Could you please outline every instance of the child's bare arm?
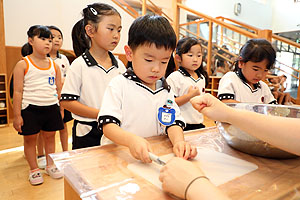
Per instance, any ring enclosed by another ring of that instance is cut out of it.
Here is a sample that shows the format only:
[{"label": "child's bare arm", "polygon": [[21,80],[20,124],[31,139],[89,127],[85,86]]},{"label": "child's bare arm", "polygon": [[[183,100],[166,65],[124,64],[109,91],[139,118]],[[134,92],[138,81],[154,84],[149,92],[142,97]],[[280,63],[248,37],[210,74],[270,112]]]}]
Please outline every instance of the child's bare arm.
[{"label": "child's bare arm", "polygon": [[63,108],[68,110],[73,113],[80,116],[90,118],[97,119],[98,113],[99,113],[99,109],[93,108],[85,105],[76,100],[61,100],[60,103],[63,107]]},{"label": "child's bare arm", "polygon": [[111,123],[103,125],[103,132],[106,137],[115,143],[121,145],[128,147],[133,157],[142,161],[146,163],[150,163],[151,161],[148,154],[149,150],[150,152],[152,151],[149,142],[143,138],[134,134],[124,130],[120,127],[114,123]]},{"label": "child's bare arm", "polygon": [[231,99],[225,99],[220,101],[224,102],[222,103],[239,103],[241,102]]},{"label": "child's bare arm", "polygon": [[14,69],[14,90],[13,95],[14,103],[13,108],[14,118],[13,125],[16,130],[16,131],[21,132],[21,127],[23,124],[23,120],[21,116],[21,107],[23,92],[23,88],[24,76],[26,68],[26,64],[24,60],[20,60],[16,65]]},{"label": "child's bare arm", "polygon": [[195,96],[200,95],[200,93],[199,88],[192,86],[190,86],[190,87],[187,94],[180,96],[176,98],[175,99],[176,104],[179,106],[184,105],[184,104],[189,102],[189,100]]},{"label": "child's bare arm", "polygon": [[181,157],[185,159],[192,158],[193,158],[197,155],[197,151],[195,147],[191,146],[189,143],[184,141],[184,137],[182,128],[179,126],[176,125],[169,127],[167,131],[170,140],[173,145],[173,151],[177,157]]},{"label": "child's bare arm", "polygon": [[57,95],[58,95],[58,99],[60,99],[62,87],[61,76],[61,72],[59,68],[57,64],[54,64],[57,66],[56,69],[56,80],[55,78],[56,82],[55,80],[56,85]]}]

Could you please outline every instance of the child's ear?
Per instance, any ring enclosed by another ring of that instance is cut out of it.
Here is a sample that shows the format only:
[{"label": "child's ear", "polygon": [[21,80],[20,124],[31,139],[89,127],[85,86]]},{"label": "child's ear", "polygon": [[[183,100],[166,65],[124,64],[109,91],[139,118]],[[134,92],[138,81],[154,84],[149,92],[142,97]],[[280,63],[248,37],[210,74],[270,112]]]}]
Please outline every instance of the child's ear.
[{"label": "child's ear", "polygon": [[33,43],[33,39],[30,37],[28,37],[28,42],[31,46]]},{"label": "child's ear", "polygon": [[175,60],[179,63],[180,63],[182,59],[181,58],[178,54],[175,54]]},{"label": "child's ear", "polygon": [[95,29],[94,26],[90,25],[92,24],[87,24],[85,27],[85,31],[87,35],[91,38],[94,36]]},{"label": "child's ear", "polygon": [[245,63],[241,61],[237,61],[238,63],[238,67],[242,69],[244,67]]},{"label": "child's ear", "polygon": [[127,60],[131,62],[132,60],[133,53],[131,48],[127,45],[124,46],[125,53]]}]

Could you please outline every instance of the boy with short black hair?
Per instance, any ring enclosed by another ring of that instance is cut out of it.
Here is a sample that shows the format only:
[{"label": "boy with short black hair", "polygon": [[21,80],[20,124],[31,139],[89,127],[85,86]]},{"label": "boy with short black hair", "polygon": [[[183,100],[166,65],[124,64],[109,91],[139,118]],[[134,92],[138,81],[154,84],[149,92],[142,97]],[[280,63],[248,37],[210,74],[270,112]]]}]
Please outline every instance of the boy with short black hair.
[{"label": "boy with short black hair", "polygon": [[174,93],[171,91],[164,78],[167,65],[172,53],[176,46],[176,36],[172,27],[166,18],[159,16],[154,16],[146,15],[136,19],[131,26],[129,32],[128,43],[125,47],[126,56],[129,62],[129,68],[125,73],[114,78],[110,83],[104,95],[101,109],[98,116],[99,128],[103,129],[104,135],[101,140],[101,144],[107,144],[111,141],[128,147],[131,153],[135,158],[147,163],[151,162],[148,152],[151,151],[150,145],[144,138],[167,133],[173,145],[173,150],[176,156],[185,158],[186,159],[195,157],[197,153],[197,149],[184,141],[183,130],[185,124],[179,109],[174,100]]}]

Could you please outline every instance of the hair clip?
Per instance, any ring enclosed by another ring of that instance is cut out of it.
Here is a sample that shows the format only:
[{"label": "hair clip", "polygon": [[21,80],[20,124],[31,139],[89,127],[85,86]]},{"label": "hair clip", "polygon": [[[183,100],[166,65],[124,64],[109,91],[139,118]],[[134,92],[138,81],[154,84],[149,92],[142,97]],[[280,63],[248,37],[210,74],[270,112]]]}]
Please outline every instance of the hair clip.
[{"label": "hair clip", "polygon": [[93,7],[89,7],[90,11],[96,16],[98,15],[98,13]]}]

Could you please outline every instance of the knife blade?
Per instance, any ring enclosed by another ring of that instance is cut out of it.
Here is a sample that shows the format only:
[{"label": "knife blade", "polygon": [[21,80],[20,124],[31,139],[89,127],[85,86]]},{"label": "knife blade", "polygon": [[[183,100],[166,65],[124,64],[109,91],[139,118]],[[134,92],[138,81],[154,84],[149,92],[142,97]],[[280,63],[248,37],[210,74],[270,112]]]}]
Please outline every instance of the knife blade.
[{"label": "knife blade", "polygon": [[163,161],[156,155],[150,152],[149,151],[149,156],[151,160],[160,165],[164,166],[166,163]]}]

